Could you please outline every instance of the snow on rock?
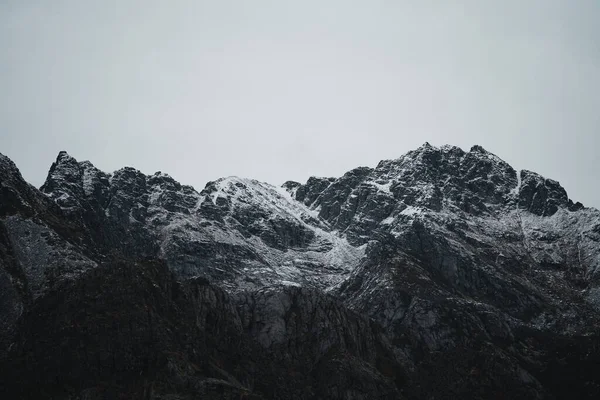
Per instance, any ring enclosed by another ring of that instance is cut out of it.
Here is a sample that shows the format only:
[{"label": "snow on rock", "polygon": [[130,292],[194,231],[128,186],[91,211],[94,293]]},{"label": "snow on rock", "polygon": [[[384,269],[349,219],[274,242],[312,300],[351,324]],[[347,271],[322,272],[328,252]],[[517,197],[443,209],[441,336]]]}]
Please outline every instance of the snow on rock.
[{"label": "snow on rock", "polygon": [[422,210],[417,207],[412,206],[408,206],[399,214],[407,216],[413,216],[418,215],[422,213]]},{"label": "snow on rock", "polygon": [[[327,226],[314,211],[294,200],[286,190],[254,180],[230,177],[209,183],[198,196],[199,204],[188,214],[176,214],[160,218],[171,220],[161,230],[161,253],[183,275],[207,275],[215,279],[223,279],[230,288],[244,288],[285,281],[301,284],[309,283],[324,288],[341,280],[345,272],[350,270],[362,259],[364,248],[353,247],[342,237]],[[207,253],[202,259],[194,255],[200,250]],[[183,243],[188,250],[185,258],[181,257]]]},{"label": "snow on rock", "polygon": [[98,209],[98,221],[90,221],[92,231],[100,221],[120,227],[128,239],[122,239],[124,247],[137,242],[135,248],[142,254],[150,254],[154,251],[168,262],[173,271],[181,277],[202,276],[218,281],[232,290],[254,287],[286,281],[301,285],[310,284],[324,289],[338,282],[353,269],[364,255],[364,247],[350,245],[342,234],[334,230],[312,209],[294,199],[288,190],[254,180],[230,177],[211,182],[199,193],[189,186],[182,185],[167,174],[160,172],[148,176],[133,168],[125,167],[109,175],[99,171],[87,161],[81,163],[61,151],[42,190],[67,212],[75,213],[85,208]]},{"label": "snow on rock", "polygon": [[[101,173],[88,162],[79,163],[65,153],[60,153],[42,190],[65,210],[72,210],[91,202],[101,209],[104,217],[120,226],[145,253],[157,252],[180,277],[204,276],[232,290],[242,290],[286,281],[331,291],[348,278],[386,236],[407,254],[418,254],[428,245],[427,259],[441,268],[443,276],[473,290],[474,283],[461,282],[464,265],[471,265],[476,274],[506,280],[504,269],[519,270],[516,266],[528,259],[530,279],[540,285],[561,286],[564,279],[566,266],[576,266],[570,274],[594,280],[600,272],[597,236],[597,211],[572,203],[558,183],[527,171],[517,172],[501,159],[479,146],[474,146],[467,152],[455,146],[436,147],[427,144],[396,159],[381,161],[375,168],[359,167],[338,178],[311,178],[304,184],[289,181],[280,188],[251,179],[228,177],[210,183],[200,192],[179,183],[167,174],[146,175],[131,168],[124,168],[110,175]],[[393,276],[387,272],[380,277],[382,287],[388,287]]]}]

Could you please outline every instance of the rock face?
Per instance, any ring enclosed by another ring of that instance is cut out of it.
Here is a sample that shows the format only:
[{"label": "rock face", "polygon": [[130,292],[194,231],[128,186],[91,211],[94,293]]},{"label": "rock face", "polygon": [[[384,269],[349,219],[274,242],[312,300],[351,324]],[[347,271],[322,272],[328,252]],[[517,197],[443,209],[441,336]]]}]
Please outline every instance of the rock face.
[{"label": "rock face", "polygon": [[382,161],[374,168],[360,167],[339,178],[311,178],[304,184],[288,181],[281,188],[252,180],[232,177],[209,182],[200,193],[160,172],[148,176],[128,166],[109,175],[61,151],[40,191],[27,184],[12,161],[0,154],[0,375],[4,391],[19,398],[97,399],[118,397],[168,399],[207,398],[388,399],[593,398],[600,396],[600,211],[571,201],[559,183],[526,170],[519,172],[478,145],[466,152],[454,146],[434,147],[427,144],[397,159]]}]

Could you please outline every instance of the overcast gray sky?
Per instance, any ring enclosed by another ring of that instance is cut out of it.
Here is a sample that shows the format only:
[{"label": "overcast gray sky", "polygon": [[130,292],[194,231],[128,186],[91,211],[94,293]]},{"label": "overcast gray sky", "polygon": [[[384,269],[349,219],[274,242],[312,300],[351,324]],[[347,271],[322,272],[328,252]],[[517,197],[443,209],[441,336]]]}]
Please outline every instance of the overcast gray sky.
[{"label": "overcast gray sky", "polygon": [[600,0],[474,0],[470,1],[330,0],[274,1],[254,0],[0,0],[0,151],[14,160],[28,181],[39,187],[59,150],[66,150],[81,161],[87,159],[108,173],[128,164],[149,174],[159,170],[201,190],[207,181],[234,174],[279,184],[289,179],[304,181],[311,175],[338,176],[359,165],[374,166],[381,159],[395,158],[427,141],[435,145],[452,144],[468,149],[478,143],[520,169],[530,169],[560,181],[573,199],[600,208],[600,183],[598,159],[600,140]]}]

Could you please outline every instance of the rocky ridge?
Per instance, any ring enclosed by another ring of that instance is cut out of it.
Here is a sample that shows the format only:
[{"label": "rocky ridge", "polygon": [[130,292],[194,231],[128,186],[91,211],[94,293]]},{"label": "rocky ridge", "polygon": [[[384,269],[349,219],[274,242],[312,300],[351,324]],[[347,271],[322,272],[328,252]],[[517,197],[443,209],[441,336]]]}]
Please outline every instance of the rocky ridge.
[{"label": "rocky ridge", "polygon": [[[223,393],[271,398],[537,398],[596,397],[600,392],[595,364],[600,360],[598,335],[600,303],[600,211],[571,201],[559,183],[529,171],[518,171],[478,145],[466,152],[458,147],[425,145],[397,159],[382,161],[374,168],[360,167],[339,178],[310,178],[306,183],[286,182],[281,188],[252,180],[232,177],[209,182],[200,193],[165,174],[146,175],[128,166],[109,175],[61,151],[40,191],[25,183],[12,161],[0,155],[0,313],[5,317],[0,328],[0,357],[28,377],[46,370],[35,387],[60,398],[103,398],[106,389],[146,398],[176,398]],[[94,304],[83,318],[70,308],[85,297],[82,285],[94,292],[101,311],[116,309],[109,295],[124,298],[120,304],[146,304],[159,325],[142,322],[138,308],[126,306],[121,317],[138,336],[152,334],[150,347],[163,357],[155,361],[123,337],[125,330],[108,326],[109,317],[97,319]],[[92,353],[52,344],[77,319],[95,334],[71,336],[75,342],[91,344]],[[121,369],[136,371],[145,379],[111,380]],[[242,347],[219,345],[210,349],[199,344],[222,339]],[[91,355],[109,353],[115,361],[90,363]],[[46,313],[61,322],[40,338],[41,327],[51,325]],[[123,282],[139,289],[129,292],[114,281],[112,268]],[[113,341],[99,343],[99,328],[109,330]],[[27,379],[16,379],[10,390],[25,390]],[[198,361],[209,355],[219,365],[217,369]],[[77,364],[67,357],[84,357],[87,361]],[[87,370],[83,380],[70,374]],[[173,337],[175,325],[185,338]],[[57,357],[58,368],[48,360]],[[176,362],[171,353],[182,354]]]}]

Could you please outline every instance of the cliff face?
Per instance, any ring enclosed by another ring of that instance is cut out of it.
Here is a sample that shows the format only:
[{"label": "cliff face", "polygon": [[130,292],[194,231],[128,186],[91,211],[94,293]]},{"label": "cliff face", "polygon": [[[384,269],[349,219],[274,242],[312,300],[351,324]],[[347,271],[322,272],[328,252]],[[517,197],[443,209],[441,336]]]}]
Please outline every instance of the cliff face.
[{"label": "cliff face", "polygon": [[143,398],[253,398],[596,398],[600,393],[598,332],[600,309],[600,211],[572,202],[560,184],[529,171],[518,172],[496,156],[476,145],[468,152],[452,146],[437,148],[427,144],[399,158],[380,162],[376,168],[359,167],[338,178],[311,178],[304,184],[288,181],[280,188],[252,180],[231,177],[208,183],[200,193],[160,172],[149,177],[130,167],[108,174],[61,151],[40,191],[25,183],[12,162],[0,154],[0,350],[6,389],[30,398],[114,398],[117,394]]}]

